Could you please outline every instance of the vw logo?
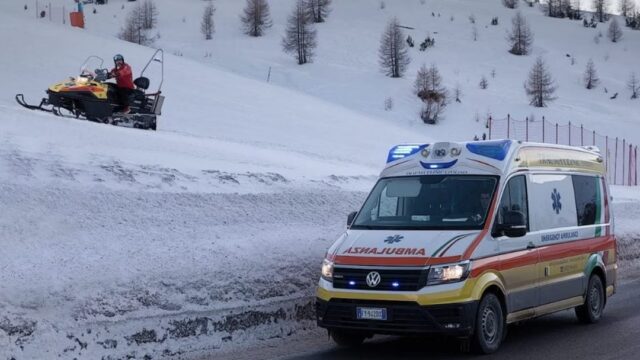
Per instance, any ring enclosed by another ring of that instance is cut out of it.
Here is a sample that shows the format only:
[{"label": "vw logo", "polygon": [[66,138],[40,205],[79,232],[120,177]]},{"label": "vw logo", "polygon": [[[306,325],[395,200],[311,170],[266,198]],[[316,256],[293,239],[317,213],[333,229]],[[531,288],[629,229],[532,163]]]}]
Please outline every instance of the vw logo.
[{"label": "vw logo", "polygon": [[374,271],[372,272],[370,272],[366,277],[366,281],[368,286],[372,288],[378,286],[381,280],[381,277],[379,273]]}]

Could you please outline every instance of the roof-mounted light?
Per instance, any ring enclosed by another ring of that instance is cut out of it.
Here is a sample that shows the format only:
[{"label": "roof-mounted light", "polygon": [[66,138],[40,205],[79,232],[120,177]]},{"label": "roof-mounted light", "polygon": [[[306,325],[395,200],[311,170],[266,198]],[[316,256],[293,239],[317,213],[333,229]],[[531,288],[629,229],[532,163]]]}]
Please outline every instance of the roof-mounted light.
[{"label": "roof-mounted light", "polygon": [[408,157],[424,150],[429,144],[404,144],[402,145],[397,145],[390,149],[387,160],[387,163]]}]

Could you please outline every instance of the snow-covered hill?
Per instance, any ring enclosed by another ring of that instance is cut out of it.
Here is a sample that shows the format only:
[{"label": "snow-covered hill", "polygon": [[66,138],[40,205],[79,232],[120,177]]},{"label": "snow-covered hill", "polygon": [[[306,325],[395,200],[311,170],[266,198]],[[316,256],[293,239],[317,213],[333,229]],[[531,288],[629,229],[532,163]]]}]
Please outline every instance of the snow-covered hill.
[{"label": "snow-covered hill", "polygon": [[[279,49],[280,37],[292,0],[271,1],[274,25],[264,38],[252,39],[240,34],[238,17],[244,1],[216,0],[216,34],[211,42],[200,41],[199,24],[203,4],[201,0],[156,0],[160,14],[157,45],[166,48],[164,91],[167,98],[157,132],[120,128],[31,112],[18,106],[12,99],[17,92],[36,103],[50,84],[75,74],[87,55],[99,55],[109,63],[113,54],[122,53],[138,72],[154,51],[114,38],[132,2],[116,0],[86,11],[86,31],[34,17],[34,1],[13,0],[0,2],[0,234],[0,357],[23,359],[170,356],[194,350],[231,349],[240,342],[290,334],[312,324],[309,303],[322,254],[344,227],[346,213],[356,209],[384,162],[388,148],[395,143],[468,138],[486,131],[474,114],[546,115],[551,120],[579,122],[614,136],[626,136],[638,143],[639,104],[622,96],[611,102],[600,88],[589,93],[578,84],[587,57],[593,57],[608,92],[620,91],[640,52],[640,33],[626,32],[622,44],[593,43],[594,31],[567,20],[546,19],[535,10],[524,9],[537,36],[533,55],[519,59],[507,54],[504,36],[511,12],[495,1],[387,1],[384,11],[377,2],[361,0],[336,1],[328,22],[318,26],[320,46],[314,64],[299,66]],[[393,15],[416,29],[411,35],[417,40],[429,33],[436,37],[437,45],[423,54],[413,48],[411,68],[404,79],[386,79],[377,68],[377,42],[388,18]],[[423,63],[437,63],[449,87],[459,81],[465,94],[462,104],[451,104],[441,125],[427,127],[417,119],[419,104],[410,91],[414,72]],[[521,87],[529,67],[538,53],[546,55],[560,86],[559,100],[541,113],[528,106]],[[638,190],[614,189],[620,234],[637,237]],[[632,261],[640,252],[636,245],[627,243],[620,255]],[[478,42],[471,41],[470,13],[477,17],[480,34]],[[488,91],[476,89],[482,74],[491,79]],[[394,98],[394,110],[383,111],[386,97]],[[73,1],[58,0],[52,6],[71,8]],[[500,16],[500,27],[486,25],[492,16]],[[564,53],[571,53],[578,62],[572,67]],[[271,66],[270,84],[265,80]],[[488,75],[495,67],[496,79]]]}]

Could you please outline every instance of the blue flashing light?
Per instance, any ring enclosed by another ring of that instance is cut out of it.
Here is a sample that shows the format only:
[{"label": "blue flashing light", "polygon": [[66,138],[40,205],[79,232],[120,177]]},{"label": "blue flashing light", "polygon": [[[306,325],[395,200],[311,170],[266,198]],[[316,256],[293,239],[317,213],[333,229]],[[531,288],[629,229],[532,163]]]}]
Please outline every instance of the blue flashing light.
[{"label": "blue flashing light", "polygon": [[431,170],[438,169],[445,169],[449,168],[453,166],[457,163],[457,159],[450,162],[442,163],[427,163],[420,161],[420,165],[421,164],[423,168]]},{"label": "blue flashing light", "polygon": [[397,288],[400,286],[399,282],[395,281],[397,282],[392,282],[392,287]]},{"label": "blue flashing light", "polygon": [[469,151],[475,154],[491,158],[500,161],[504,160],[512,143],[512,140],[499,140],[497,141],[488,141],[468,143],[466,146]]},{"label": "blue flashing light", "polygon": [[347,283],[351,286],[355,286],[356,282],[352,280]]},{"label": "blue flashing light", "polygon": [[387,163],[401,159],[415,154],[419,152],[428,147],[428,144],[424,144],[420,145],[416,144],[405,144],[403,145],[397,145],[390,149],[387,160]]}]

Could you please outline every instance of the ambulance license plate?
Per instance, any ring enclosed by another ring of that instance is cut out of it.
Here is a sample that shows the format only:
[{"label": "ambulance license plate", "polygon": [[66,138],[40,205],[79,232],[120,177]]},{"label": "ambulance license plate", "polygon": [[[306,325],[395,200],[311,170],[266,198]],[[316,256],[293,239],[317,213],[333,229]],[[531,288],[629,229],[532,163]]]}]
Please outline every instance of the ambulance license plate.
[{"label": "ambulance license plate", "polygon": [[375,308],[357,307],[357,319],[370,320],[387,320],[387,308]]}]

